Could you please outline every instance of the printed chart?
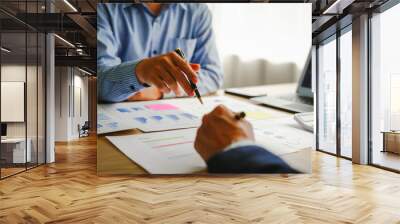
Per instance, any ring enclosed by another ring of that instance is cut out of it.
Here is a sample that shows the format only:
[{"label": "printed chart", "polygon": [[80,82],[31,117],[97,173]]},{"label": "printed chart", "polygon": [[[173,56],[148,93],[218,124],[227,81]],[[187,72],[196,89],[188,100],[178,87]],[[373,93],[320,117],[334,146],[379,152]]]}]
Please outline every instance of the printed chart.
[{"label": "printed chart", "polygon": [[197,103],[193,103],[192,99],[184,99],[174,100],[173,104],[178,106],[181,108],[189,108],[197,116],[201,117],[205,114],[210,112],[217,106],[221,104],[225,106],[231,110],[235,112],[244,111],[246,114],[246,118],[250,121],[271,119],[277,117],[277,113],[271,113],[259,106],[246,102],[227,97],[221,96],[217,96],[215,97],[206,97],[203,99],[204,105],[199,104]]},{"label": "printed chart", "polygon": [[125,130],[132,128],[128,123],[124,122],[116,117],[116,115],[113,115],[112,111],[114,110],[113,106],[110,104],[99,104],[97,107],[97,133],[100,134],[113,132]]},{"label": "printed chart", "polygon": [[224,105],[234,112],[245,111],[247,119],[251,122],[261,121],[275,118],[280,116],[275,113],[271,113],[266,110],[256,105],[227,97],[219,96],[214,97],[204,97],[204,105],[200,104],[195,98],[174,99],[158,101],[144,102],[130,102],[111,104],[98,104],[98,134],[106,133],[135,128],[138,128],[145,132],[149,132],[170,130],[186,128],[197,127],[201,124],[201,117],[205,114],[210,112],[218,105]]},{"label": "printed chart", "polygon": [[137,135],[123,136],[108,136],[107,138],[123,153],[142,167],[151,174],[184,174],[193,173],[205,170],[206,164],[194,149],[194,142],[196,131],[196,129],[190,128],[192,129],[187,129],[164,132],[160,132]]},{"label": "printed chart", "polygon": [[152,174],[184,174],[193,173],[205,170],[206,165],[194,148],[194,141],[197,127],[201,124],[201,117],[212,110],[218,105],[223,104],[234,112],[245,111],[248,119],[254,127],[256,142],[283,159],[290,165],[299,170],[305,172],[310,172],[310,148],[313,144],[312,134],[301,129],[291,116],[281,119],[281,114],[268,111],[262,107],[227,97],[218,96],[214,97],[204,97],[204,105],[200,104],[196,98],[173,99],[147,102],[135,102],[99,105],[98,113],[99,133],[104,133],[127,129],[138,128],[145,132],[153,132],[139,135],[119,136],[106,136],[110,141],[123,153]]},{"label": "printed chart", "polygon": [[[194,143],[196,132],[195,128],[184,129],[162,132],[149,133],[137,135],[119,136],[109,136],[107,137],[121,152],[152,174],[188,174],[205,170],[206,165],[198,154],[194,148]],[[273,121],[269,121],[261,124],[255,128],[255,133],[256,143],[271,152],[279,156],[293,167],[303,172],[310,172],[311,158],[309,154],[313,139],[312,134],[306,131],[298,132],[296,130],[298,126],[292,118],[286,118]]]},{"label": "printed chart", "polygon": [[149,132],[169,130],[187,128],[199,126],[200,122],[199,117],[183,110],[176,106],[169,103],[155,101],[153,102],[139,102],[119,103],[110,105],[106,104],[102,104],[98,106],[98,133],[105,133],[136,128],[138,128],[145,132]]},{"label": "printed chart", "polygon": [[253,122],[253,126],[255,134],[257,140],[260,144],[267,145],[269,150],[280,156],[283,150],[286,153],[294,151],[298,151],[299,148],[310,148],[314,144],[313,139],[313,134],[303,129],[291,118],[265,120],[263,121]]}]

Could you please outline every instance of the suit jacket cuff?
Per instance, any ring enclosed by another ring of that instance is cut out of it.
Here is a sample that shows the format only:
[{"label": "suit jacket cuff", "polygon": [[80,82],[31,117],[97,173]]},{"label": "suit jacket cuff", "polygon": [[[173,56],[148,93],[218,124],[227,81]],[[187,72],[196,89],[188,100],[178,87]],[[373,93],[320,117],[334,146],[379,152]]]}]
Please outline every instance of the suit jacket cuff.
[{"label": "suit jacket cuff", "polygon": [[213,173],[299,173],[298,171],[292,168],[284,161],[279,157],[270,152],[264,148],[256,145],[249,146],[242,146],[230,149],[219,153],[210,158],[207,162],[208,172]]}]

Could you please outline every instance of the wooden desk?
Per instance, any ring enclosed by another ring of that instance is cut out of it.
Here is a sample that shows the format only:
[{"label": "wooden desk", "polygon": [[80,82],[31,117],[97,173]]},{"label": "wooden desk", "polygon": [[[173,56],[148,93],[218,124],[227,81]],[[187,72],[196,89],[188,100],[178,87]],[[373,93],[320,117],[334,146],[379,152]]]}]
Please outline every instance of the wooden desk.
[{"label": "wooden desk", "polygon": [[[98,135],[97,144],[97,171],[98,175],[108,175],[141,174],[148,174],[145,170],[138,165],[127,157],[121,152],[111,143],[104,136],[118,136],[125,135],[140,134],[141,132],[136,129],[126,131],[122,131],[113,133]],[[280,84],[278,85],[272,85],[253,87],[251,88],[266,88],[271,91],[268,91],[269,95],[276,95],[295,91],[296,84]],[[265,107],[259,107],[266,111],[272,113],[278,117],[287,117],[293,114],[271,108]],[[297,153],[293,153],[287,156],[286,160],[300,163],[298,154],[300,153],[302,158],[310,155],[310,152],[301,152]],[[251,102],[247,99],[231,95],[225,94],[221,91],[214,95],[223,95],[231,97],[237,99],[249,102]],[[307,170],[311,169],[311,167],[306,167]]]},{"label": "wooden desk", "polygon": [[381,132],[383,135],[383,148],[382,152],[389,152],[393,153],[400,154],[400,132],[398,131],[385,131]]}]

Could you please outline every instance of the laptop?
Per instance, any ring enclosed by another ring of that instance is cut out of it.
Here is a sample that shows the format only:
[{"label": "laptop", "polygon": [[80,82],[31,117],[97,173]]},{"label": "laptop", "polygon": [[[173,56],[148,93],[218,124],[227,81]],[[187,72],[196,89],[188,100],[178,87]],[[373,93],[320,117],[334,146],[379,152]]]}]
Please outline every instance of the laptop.
[{"label": "laptop", "polygon": [[311,50],[308,56],[297,86],[296,92],[278,96],[266,96],[256,97],[249,99],[259,104],[265,105],[279,109],[291,112],[301,113],[306,112],[313,112],[313,103],[312,80],[312,75]]},{"label": "laptop", "polygon": [[3,140],[7,139],[7,124],[5,123],[1,123],[1,131],[0,129],[1,133],[1,140]]}]

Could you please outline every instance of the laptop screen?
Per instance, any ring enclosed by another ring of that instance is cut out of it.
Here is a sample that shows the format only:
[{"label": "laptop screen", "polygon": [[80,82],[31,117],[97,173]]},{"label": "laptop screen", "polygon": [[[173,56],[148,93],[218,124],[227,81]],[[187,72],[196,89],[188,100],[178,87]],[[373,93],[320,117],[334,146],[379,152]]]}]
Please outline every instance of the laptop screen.
[{"label": "laptop screen", "polygon": [[301,85],[302,87],[311,89],[312,85],[311,84],[311,79],[312,81],[311,76],[312,76],[311,73],[311,63],[309,63],[309,65],[307,67],[306,73],[303,80],[302,81]]},{"label": "laptop screen", "polygon": [[299,80],[298,86],[296,91],[298,96],[304,97],[313,98],[312,87],[312,65],[311,54],[309,54],[305,65],[302,71],[302,74]]},{"label": "laptop screen", "polygon": [[7,124],[5,123],[1,123],[1,136],[7,136]]}]

